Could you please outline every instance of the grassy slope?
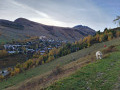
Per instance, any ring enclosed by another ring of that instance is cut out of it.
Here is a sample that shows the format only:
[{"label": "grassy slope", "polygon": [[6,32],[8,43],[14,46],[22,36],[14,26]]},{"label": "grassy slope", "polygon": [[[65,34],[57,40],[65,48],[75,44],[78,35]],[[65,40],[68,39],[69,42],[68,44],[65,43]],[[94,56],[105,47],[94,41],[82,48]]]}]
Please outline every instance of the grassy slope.
[{"label": "grassy slope", "polygon": [[105,58],[94,63],[89,64],[86,66],[82,68],[78,71],[72,75],[66,78],[55,83],[46,89],[51,90],[88,90],[86,89],[91,90],[114,90],[112,89],[120,90],[119,85],[117,89],[116,87],[116,82],[119,82],[120,70],[120,46],[118,46],[119,50],[119,51],[111,53],[108,57]]},{"label": "grassy slope", "polygon": [[58,64],[62,66],[69,63],[73,60],[72,56],[74,56],[75,60],[80,59],[78,58],[84,57],[84,56],[89,54],[90,52],[99,50],[100,48],[104,48],[103,45],[106,44],[108,46],[115,44],[120,44],[120,40],[119,42],[120,39],[116,39],[114,40],[102,43],[96,44],[90,47],[79,51],[65,56],[57,59],[51,62],[37,67],[29,70],[27,71],[25,72],[27,73],[22,73],[10,78],[6,81],[0,82],[0,89],[3,89],[7,87],[15,85],[25,80],[33,77],[39,75],[43,74],[51,70],[58,65]]}]

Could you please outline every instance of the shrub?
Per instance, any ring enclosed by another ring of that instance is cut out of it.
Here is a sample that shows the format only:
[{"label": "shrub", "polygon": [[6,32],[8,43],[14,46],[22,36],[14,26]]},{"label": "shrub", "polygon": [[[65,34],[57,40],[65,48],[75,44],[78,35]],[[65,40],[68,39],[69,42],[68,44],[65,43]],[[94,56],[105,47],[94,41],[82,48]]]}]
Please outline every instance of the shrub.
[{"label": "shrub", "polygon": [[58,75],[62,73],[63,71],[63,70],[59,65],[52,71],[53,75]]},{"label": "shrub", "polygon": [[104,54],[116,51],[117,50],[113,44],[111,47],[110,45],[107,49],[103,50],[103,52]]},{"label": "shrub", "polygon": [[4,76],[2,75],[0,75],[0,81],[4,79]]},{"label": "shrub", "polygon": [[12,71],[10,76],[14,76],[15,75],[15,71]]},{"label": "shrub", "polygon": [[14,72],[17,74],[18,73],[20,73],[20,69],[18,68],[14,68]]}]

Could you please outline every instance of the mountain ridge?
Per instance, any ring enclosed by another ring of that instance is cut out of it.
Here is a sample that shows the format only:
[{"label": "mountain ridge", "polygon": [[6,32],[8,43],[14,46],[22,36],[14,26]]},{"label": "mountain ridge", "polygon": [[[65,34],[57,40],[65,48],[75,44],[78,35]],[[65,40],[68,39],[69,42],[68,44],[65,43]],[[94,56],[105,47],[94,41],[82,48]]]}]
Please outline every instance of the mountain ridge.
[{"label": "mountain ridge", "polygon": [[[0,32],[2,33],[0,37],[6,38],[9,37],[9,40],[15,39],[15,37],[17,41],[18,37],[20,39],[25,39],[26,37],[26,35],[33,36],[47,36],[47,38],[51,39],[60,40],[64,40],[72,42],[80,39],[81,38],[82,38],[88,35],[94,35],[96,33],[95,30],[92,29],[88,27],[82,26],[81,27],[82,28],[77,28],[73,27],[74,28],[64,27],[54,26],[46,25],[36,22],[28,20],[29,19],[21,18],[17,18],[16,20],[12,21],[1,19],[0,20]],[[80,25],[78,26],[80,27]]]}]

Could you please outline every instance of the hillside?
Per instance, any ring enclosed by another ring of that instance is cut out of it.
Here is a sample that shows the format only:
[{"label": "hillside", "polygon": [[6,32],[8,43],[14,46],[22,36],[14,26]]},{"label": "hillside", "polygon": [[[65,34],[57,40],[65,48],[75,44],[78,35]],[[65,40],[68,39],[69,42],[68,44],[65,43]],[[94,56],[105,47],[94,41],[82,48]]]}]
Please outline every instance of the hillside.
[{"label": "hillside", "polygon": [[94,35],[94,33],[93,29],[92,29],[87,26],[77,25],[78,26],[74,26],[73,28],[81,31],[86,34]]},{"label": "hillside", "polygon": [[0,23],[0,42],[5,42],[9,41],[13,39],[16,40],[20,39],[20,40],[28,38],[31,36],[45,36],[50,39],[61,40],[68,41],[72,41],[79,40],[81,38],[90,34],[90,35],[94,35],[96,32],[92,29],[88,27],[82,26],[78,26],[82,28],[70,28],[64,27],[50,26],[42,24],[28,20],[24,18],[19,18],[17,19],[16,20],[12,22],[13,21],[3,20],[1,18]]},{"label": "hillside", "polygon": [[[78,68],[91,62],[95,62],[97,60],[93,60],[95,59],[95,52],[98,50],[104,49],[104,43],[108,47],[112,45],[119,45],[120,43],[119,41],[120,39],[115,39],[113,40],[101,43],[96,44],[90,47],[79,51],[68,55],[64,56],[53,61],[49,63],[47,63],[43,65],[41,65],[35,68],[29,70],[24,73],[19,74],[16,76],[10,78],[6,81],[1,82],[0,85],[1,86],[0,89],[2,89],[9,86],[15,85],[15,88],[14,86],[9,89],[13,88],[14,89],[19,87],[22,88],[27,88],[27,84],[28,85],[34,88],[33,85],[35,86],[39,84],[34,82],[37,82],[42,79],[44,75],[46,78],[46,73],[48,77],[49,75],[47,74],[51,73],[51,72],[58,64],[63,67],[64,65],[64,69],[65,69],[69,68],[67,69],[73,73],[77,68]],[[78,65],[78,67],[76,68],[75,66],[75,70],[73,68],[73,71],[72,71],[68,69],[72,67],[73,66],[74,68],[74,66]],[[54,82],[54,78],[53,80],[48,80],[50,81],[45,84],[45,85],[49,83]],[[75,63],[74,63],[73,58],[71,57],[75,57]],[[41,87],[42,84],[38,85]],[[70,62],[73,62],[73,63],[70,64]],[[63,77],[65,76],[64,74]],[[88,57],[89,55],[89,59]],[[16,85],[17,83],[17,87]],[[28,88],[30,88],[29,86]],[[91,53],[92,52],[94,53]]]},{"label": "hillside", "polygon": [[47,90],[120,90],[120,82],[119,84],[120,76],[120,66],[119,68],[120,64],[120,45],[118,46],[116,46],[116,47],[118,51],[117,51],[110,53],[111,52],[107,53],[107,55],[101,60],[99,60],[94,63],[89,64],[86,66],[80,69],[76,72],[70,76],[66,78],[65,78],[62,80],[58,81],[50,86],[50,87],[47,88]]}]

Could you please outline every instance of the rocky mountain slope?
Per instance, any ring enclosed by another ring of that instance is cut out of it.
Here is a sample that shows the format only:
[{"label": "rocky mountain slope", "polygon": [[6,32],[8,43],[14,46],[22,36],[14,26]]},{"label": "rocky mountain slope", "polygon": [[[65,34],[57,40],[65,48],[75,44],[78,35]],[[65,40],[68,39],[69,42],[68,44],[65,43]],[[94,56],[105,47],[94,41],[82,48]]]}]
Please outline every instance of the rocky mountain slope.
[{"label": "rocky mountain slope", "polygon": [[79,25],[72,28],[66,27],[50,26],[42,24],[28,20],[24,18],[19,18],[12,22],[13,21],[10,21],[1,19],[0,22],[0,42],[4,41],[5,42],[9,41],[13,39],[15,40],[20,39],[25,39],[29,37],[27,36],[45,36],[50,39],[63,40],[72,41],[79,40],[81,38],[90,34],[90,35],[94,35],[96,33],[95,30],[92,29],[86,26]]}]

